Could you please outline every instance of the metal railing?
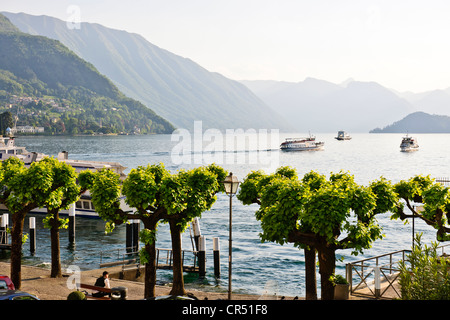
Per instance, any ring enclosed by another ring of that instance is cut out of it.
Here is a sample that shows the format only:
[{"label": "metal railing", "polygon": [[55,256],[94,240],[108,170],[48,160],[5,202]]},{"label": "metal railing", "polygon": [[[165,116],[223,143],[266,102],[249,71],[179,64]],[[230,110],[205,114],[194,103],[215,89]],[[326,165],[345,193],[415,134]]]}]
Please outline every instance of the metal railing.
[{"label": "metal railing", "polygon": [[[355,295],[371,296],[378,299],[383,298],[401,298],[401,294],[395,284],[400,274],[400,270],[398,267],[399,261],[407,261],[407,254],[412,252],[410,250],[401,250],[377,256],[361,260],[346,264],[346,278],[350,285],[350,294]],[[439,246],[438,249],[441,249],[442,255],[445,253],[445,248],[450,246],[450,244]]]},{"label": "metal railing", "polygon": [[100,268],[109,267],[120,265],[124,266],[123,265],[135,263],[139,263],[139,256],[138,252],[129,249],[132,248],[126,248],[126,252],[123,252],[123,249],[117,249],[106,251],[100,251]]},{"label": "metal railing", "polygon": [[[355,294],[373,296],[376,298],[381,298],[389,288],[392,288],[397,297],[400,297],[400,294],[393,285],[399,274],[399,270],[396,266],[401,261],[405,261],[406,254],[411,250],[401,250],[353,262],[346,265],[346,278],[350,285],[350,293]],[[384,280],[389,285],[381,292],[381,284]],[[353,286],[355,278],[356,280],[356,286]]]},{"label": "metal railing", "polygon": [[[137,265],[134,267],[139,267],[140,262],[139,253],[135,251],[123,252],[123,249],[114,249],[116,250],[102,251],[100,253],[100,268],[116,266],[122,266],[123,268],[128,265]],[[172,249],[166,249],[156,248],[156,265],[157,269],[172,269],[173,265],[173,256]],[[198,272],[197,259],[197,251],[187,250],[182,250],[182,262],[184,271],[191,272]],[[192,256],[188,255],[192,252]]]},{"label": "metal railing", "polygon": [[[163,249],[157,248],[156,259],[156,263],[157,269],[172,269],[173,263],[173,254],[172,249]],[[191,272],[198,272],[197,261],[197,251],[189,250],[182,250],[182,263],[184,271]],[[192,253],[192,257],[189,262],[190,264],[185,263],[186,259],[186,253]],[[165,256],[161,252],[165,252]]]},{"label": "metal railing", "polygon": [[435,178],[435,182],[439,183],[445,186],[446,186],[450,185],[450,178],[446,177],[437,177],[439,178]]},{"label": "metal railing", "polygon": [[0,230],[0,248],[10,248],[11,244],[9,238],[9,233],[5,230]]}]

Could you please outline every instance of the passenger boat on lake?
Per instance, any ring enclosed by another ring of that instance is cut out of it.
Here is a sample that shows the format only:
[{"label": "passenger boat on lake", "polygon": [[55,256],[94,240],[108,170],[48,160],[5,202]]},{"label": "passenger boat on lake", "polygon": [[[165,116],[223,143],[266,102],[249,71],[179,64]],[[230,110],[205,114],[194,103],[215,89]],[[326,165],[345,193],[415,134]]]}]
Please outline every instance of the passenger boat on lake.
[{"label": "passenger boat on lake", "polygon": [[410,137],[407,134],[406,136],[402,138],[402,143],[401,141],[400,148],[402,152],[404,152],[417,151],[419,148],[419,146],[416,138]]},{"label": "passenger boat on lake", "polygon": [[349,140],[353,138],[346,132],[344,131],[338,131],[338,133],[337,137],[334,138],[341,141],[344,140]]},{"label": "passenger boat on lake", "polygon": [[324,142],[318,142],[315,137],[310,135],[309,137],[305,138],[286,138],[286,140],[285,141],[281,143],[280,148],[281,150],[286,151],[312,151],[323,150],[324,146]]}]

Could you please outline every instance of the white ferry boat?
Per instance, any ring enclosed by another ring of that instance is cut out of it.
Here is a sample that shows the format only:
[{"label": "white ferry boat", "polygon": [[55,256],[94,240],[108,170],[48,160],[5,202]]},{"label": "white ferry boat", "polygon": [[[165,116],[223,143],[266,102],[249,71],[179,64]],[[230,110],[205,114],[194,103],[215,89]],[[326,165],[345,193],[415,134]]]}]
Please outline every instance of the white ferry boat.
[{"label": "white ferry boat", "polygon": [[92,171],[99,171],[105,168],[109,169],[120,175],[120,179],[123,180],[126,178],[124,171],[127,167],[122,166],[120,163],[116,162],[99,161],[83,160],[69,159],[67,151],[63,151],[58,154],[57,159],[66,163],[70,165],[78,172],[88,169]]},{"label": "white ferry boat", "polygon": [[417,151],[419,148],[419,146],[416,138],[410,137],[407,134],[406,136],[402,138],[402,143],[401,141],[400,148],[402,152],[404,152]]},{"label": "white ferry boat", "polygon": [[35,161],[38,161],[45,155],[34,152],[27,151],[25,147],[19,147],[15,145],[15,141],[14,137],[10,136],[5,136],[7,137],[0,136],[0,161],[6,160],[11,157],[16,157],[23,161],[25,164],[29,164]]},{"label": "white ferry boat", "polygon": [[338,131],[338,133],[337,137],[334,138],[341,141],[344,140],[349,140],[353,138],[346,132],[344,131]]},{"label": "white ferry boat", "polygon": [[[95,210],[94,203],[93,205],[91,197],[89,190],[82,194],[79,200],[75,204],[75,217],[93,218],[98,219],[100,218],[98,214]],[[125,202],[125,196],[120,197],[120,206],[122,210],[127,211],[133,211]],[[37,208],[30,211],[33,213],[38,213],[47,214],[47,210],[44,206],[44,208]],[[60,210],[59,213],[60,216],[69,216],[70,209],[67,210]],[[0,205],[0,210],[6,211],[8,209],[4,205]]]},{"label": "white ferry boat", "polygon": [[314,136],[310,136],[306,138],[286,138],[286,140],[285,141],[281,143],[280,148],[281,150],[286,151],[312,151],[323,150],[324,146],[324,142],[318,142],[316,141]]},{"label": "white ferry boat", "polygon": [[[27,151],[25,147],[16,146],[14,137],[10,136],[4,137],[0,135],[0,162],[11,157],[16,157],[23,161],[25,165],[29,165],[33,162],[41,160],[48,155],[41,153],[31,152]],[[99,161],[81,160],[69,159],[67,151],[62,151],[57,156],[57,160],[65,162],[73,167],[78,172],[88,169],[94,171],[98,171],[105,168],[108,168],[119,174],[122,180],[127,176],[122,172],[127,168],[116,162]]]}]

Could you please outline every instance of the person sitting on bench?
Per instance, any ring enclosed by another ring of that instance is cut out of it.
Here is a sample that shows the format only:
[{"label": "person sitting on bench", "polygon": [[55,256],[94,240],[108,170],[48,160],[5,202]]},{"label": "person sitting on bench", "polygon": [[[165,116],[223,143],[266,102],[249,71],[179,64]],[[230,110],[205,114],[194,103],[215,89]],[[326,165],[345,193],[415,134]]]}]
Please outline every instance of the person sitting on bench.
[{"label": "person sitting on bench", "polygon": [[[104,271],[101,277],[98,278],[95,283],[95,286],[106,288],[108,288],[109,290],[110,286],[109,275],[107,271]],[[97,292],[92,294],[92,296],[97,297],[103,297],[110,294],[103,292],[99,291]]]}]

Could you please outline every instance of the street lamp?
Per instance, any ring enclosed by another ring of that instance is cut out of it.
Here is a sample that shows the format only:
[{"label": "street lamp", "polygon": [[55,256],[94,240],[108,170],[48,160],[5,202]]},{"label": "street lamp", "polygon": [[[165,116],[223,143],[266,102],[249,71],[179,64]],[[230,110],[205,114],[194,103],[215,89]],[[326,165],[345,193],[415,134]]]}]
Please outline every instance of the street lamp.
[{"label": "street lamp", "polygon": [[231,300],[232,266],[232,198],[234,194],[236,194],[238,187],[240,182],[238,181],[237,177],[230,173],[223,182],[226,194],[229,195],[229,256],[228,260],[229,264],[228,271],[229,269],[228,284],[228,299]]}]

